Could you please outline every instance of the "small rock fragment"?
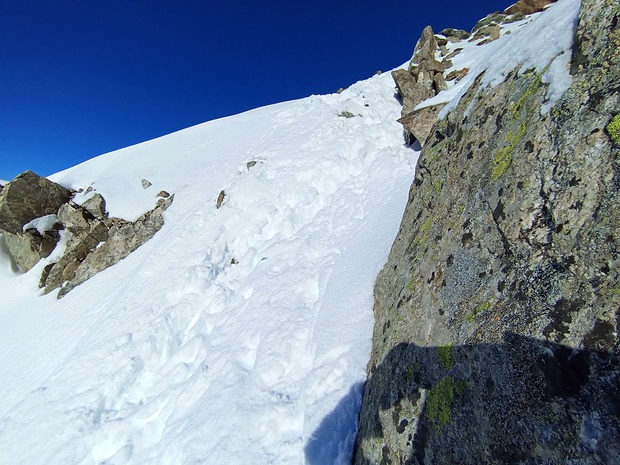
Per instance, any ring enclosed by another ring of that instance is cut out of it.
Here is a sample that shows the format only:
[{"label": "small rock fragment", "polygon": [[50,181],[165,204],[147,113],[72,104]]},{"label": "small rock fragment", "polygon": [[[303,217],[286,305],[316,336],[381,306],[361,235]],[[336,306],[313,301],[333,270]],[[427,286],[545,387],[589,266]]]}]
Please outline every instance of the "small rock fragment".
[{"label": "small rock fragment", "polygon": [[216,209],[219,209],[222,205],[223,202],[226,195],[225,191],[223,190],[221,190],[218,196],[216,203]]}]

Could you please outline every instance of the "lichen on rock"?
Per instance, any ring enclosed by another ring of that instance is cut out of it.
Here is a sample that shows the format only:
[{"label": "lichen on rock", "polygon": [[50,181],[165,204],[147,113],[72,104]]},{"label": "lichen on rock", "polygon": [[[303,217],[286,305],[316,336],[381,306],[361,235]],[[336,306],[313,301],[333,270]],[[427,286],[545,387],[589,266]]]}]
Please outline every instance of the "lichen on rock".
[{"label": "lichen on rock", "polygon": [[[483,86],[479,75],[444,119],[434,123],[420,155],[408,203],[389,258],[376,283],[373,347],[361,413],[355,463],[479,464],[530,463],[620,463],[620,359],[618,335],[620,331],[620,274],[615,263],[620,253],[620,221],[618,144],[615,138],[620,96],[617,91],[620,80],[620,36],[612,0],[583,0],[571,65],[572,83],[549,113],[542,112],[548,85],[538,72],[512,69],[497,86]],[[407,419],[406,439],[387,421]],[[420,408],[402,416],[402,405],[410,405],[415,398]],[[520,7],[544,8],[545,2],[523,2]],[[594,411],[598,427],[592,427]]]}]

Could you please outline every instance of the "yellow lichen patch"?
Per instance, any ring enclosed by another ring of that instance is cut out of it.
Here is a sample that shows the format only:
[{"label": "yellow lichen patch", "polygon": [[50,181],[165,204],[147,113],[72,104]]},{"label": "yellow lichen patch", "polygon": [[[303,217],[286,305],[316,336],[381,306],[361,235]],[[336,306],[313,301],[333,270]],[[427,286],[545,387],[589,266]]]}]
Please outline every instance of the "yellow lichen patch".
[{"label": "yellow lichen patch", "polygon": [[606,127],[607,132],[614,143],[620,145],[620,114],[617,114]]},{"label": "yellow lichen patch", "polygon": [[506,141],[508,145],[498,151],[493,161],[494,163],[494,167],[491,176],[491,182],[494,182],[502,176],[508,168],[512,162],[512,155],[516,146],[519,141],[526,133],[526,125],[523,121],[515,133],[509,132],[506,138]]}]

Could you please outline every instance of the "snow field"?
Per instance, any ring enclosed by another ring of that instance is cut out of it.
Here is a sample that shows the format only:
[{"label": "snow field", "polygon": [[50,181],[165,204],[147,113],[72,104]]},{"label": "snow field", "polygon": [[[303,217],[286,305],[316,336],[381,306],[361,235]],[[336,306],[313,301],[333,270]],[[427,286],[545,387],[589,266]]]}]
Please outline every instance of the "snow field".
[{"label": "snow field", "polygon": [[[0,329],[0,395],[5,401],[0,408],[0,463],[49,464],[310,464],[347,463],[352,450],[359,397],[371,346],[373,281],[386,259],[404,209],[417,154],[404,145],[390,73],[356,84],[341,94],[309,98],[268,107],[205,124],[97,158],[52,177],[66,187],[92,187],[106,198],[110,214],[132,220],[153,206],[160,189],[176,195],[165,215],[166,224],[156,236],[126,259],[83,284],[59,301],[35,292],[38,267],[24,275],[16,274],[4,256],[0,280],[3,302]],[[344,398],[344,408],[329,434],[320,431],[320,424]],[[227,193],[220,210],[214,207],[220,189]],[[143,190],[140,179],[148,179],[154,185]],[[345,111],[357,115],[351,118],[337,116]]]}]

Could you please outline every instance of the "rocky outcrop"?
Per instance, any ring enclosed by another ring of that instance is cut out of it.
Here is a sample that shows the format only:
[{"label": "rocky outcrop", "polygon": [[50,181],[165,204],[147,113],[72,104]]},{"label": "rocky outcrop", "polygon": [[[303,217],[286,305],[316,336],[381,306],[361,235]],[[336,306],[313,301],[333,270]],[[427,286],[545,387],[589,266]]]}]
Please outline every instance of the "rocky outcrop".
[{"label": "rocky outcrop", "polygon": [[[452,64],[444,57],[441,62],[437,60],[437,54],[442,54],[437,39],[431,27],[427,26],[423,31],[422,35],[415,48],[407,70],[399,69],[392,72],[403,107],[401,113],[402,117],[399,121],[403,124],[406,140],[410,145],[417,140],[423,145],[425,141],[424,135],[429,124],[428,115],[428,110],[423,112],[414,112],[417,105],[429,98],[434,96],[443,90],[448,89],[443,73]],[[447,33],[462,36],[461,31],[453,30],[448,30]],[[433,112],[438,113],[439,109]]]},{"label": "rocky outcrop", "polygon": [[0,233],[3,234],[6,246],[15,261],[24,271],[28,271],[42,258],[49,256],[60,238],[58,231],[62,227],[53,221],[50,227],[41,230],[34,227],[27,228],[28,223],[35,219],[55,214],[61,205],[69,200],[71,196],[71,192],[61,186],[35,174],[31,171],[27,171],[19,175],[0,190]]},{"label": "rocky outcrop", "polygon": [[619,146],[609,129],[620,110],[620,14],[615,0],[583,0],[572,60],[573,83],[550,113],[540,114],[547,86],[535,72],[510,73],[503,84],[482,90],[476,82],[447,117],[436,123],[424,145],[398,236],[375,286],[375,324],[372,353],[362,407],[355,460],[356,464],[393,464],[620,463],[620,273],[617,267],[620,247]]},{"label": "rocky outcrop", "polygon": [[506,14],[522,14],[527,15],[542,11],[546,6],[558,0],[519,0],[518,2],[508,8],[503,12]]},{"label": "rocky outcrop", "polygon": [[7,184],[0,192],[0,224],[2,230],[14,234],[22,232],[22,227],[33,219],[56,213],[61,205],[69,200],[71,196],[70,191],[55,183],[37,175],[31,171],[26,171]]},{"label": "rocky outcrop", "polygon": [[[63,258],[71,256],[71,259],[66,261],[66,265],[58,263],[52,267],[48,278],[44,284],[46,293],[58,287],[58,283],[66,282],[59,292],[59,297],[66,295],[69,291],[98,273],[119,262],[154,236],[156,232],[160,230],[164,223],[163,212],[169,207],[173,200],[173,196],[169,196],[154,209],[145,213],[134,222],[128,222],[120,219],[114,218],[104,222],[96,222],[94,227],[87,234],[83,235],[83,241],[75,243],[75,247],[69,246]],[[62,275],[62,280],[51,281],[58,274]],[[89,250],[82,256],[79,252]],[[55,271],[58,266],[59,271]]]},{"label": "rocky outcrop", "polygon": [[25,272],[29,271],[43,258],[48,258],[58,245],[62,234],[69,235],[64,251],[44,267],[40,280],[40,285],[46,294],[60,287],[59,298],[97,273],[117,263],[150,239],[164,224],[163,213],[172,203],[174,196],[165,191],[160,192],[157,206],[144,214],[134,222],[108,216],[105,199],[98,193],[92,193],[80,205],[72,200],[75,193],[29,171],[18,176],[0,191],[0,232],[4,238],[4,244],[15,262]]}]

